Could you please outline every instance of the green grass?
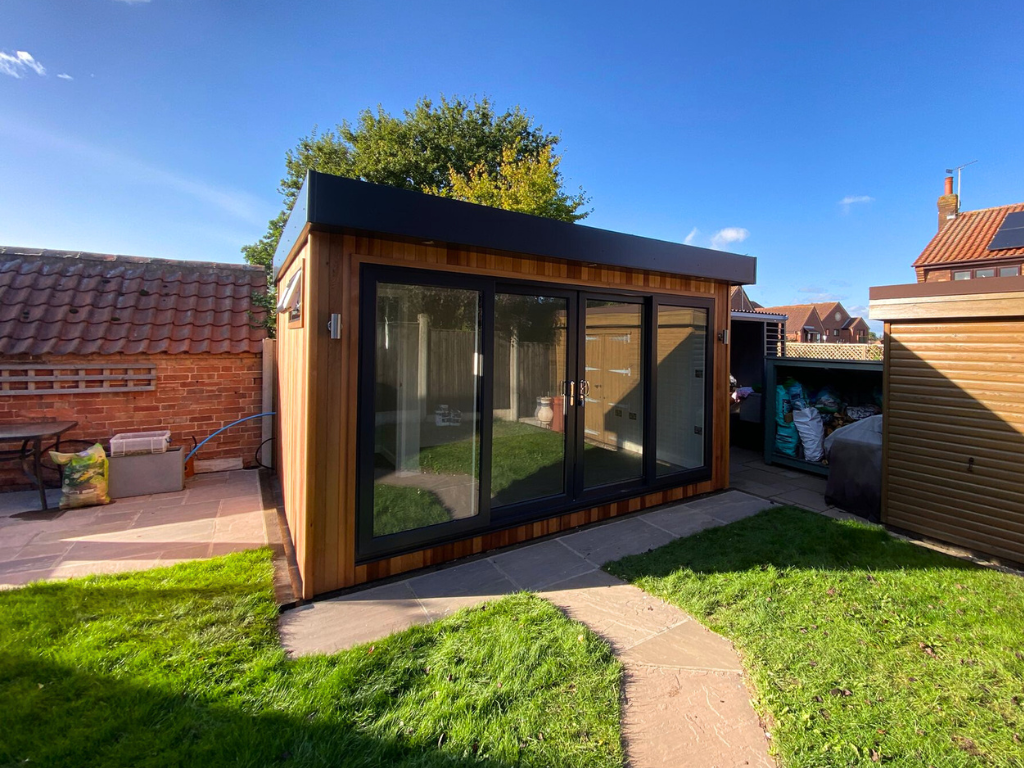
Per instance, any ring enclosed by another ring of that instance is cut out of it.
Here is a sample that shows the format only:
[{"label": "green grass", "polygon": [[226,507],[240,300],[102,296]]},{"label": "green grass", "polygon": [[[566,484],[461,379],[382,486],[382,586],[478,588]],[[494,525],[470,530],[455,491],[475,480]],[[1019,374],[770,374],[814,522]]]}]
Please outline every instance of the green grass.
[{"label": "green grass", "polygon": [[757,706],[768,723],[782,766],[835,766],[883,764],[905,766],[1024,766],[1024,579],[972,565],[893,538],[880,528],[855,522],[839,522],[795,508],[782,508],[674,542],[649,554],[625,558],[608,566],[608,570],[681,607],[737,644],[757,691]]},{"label": "green grass", "polygon": [[374,509],[373,526],[373,536],[381,536],[412,529],[425,527],[450,521],[453,516],[433,491],[407,486],[395,486],[377,482],[374,487],[373,496]]},{"label": "green grass", "polygon": [[257,551],[151,571],[34,585],[0,595],[0,765],[93,766],[471,766],[620,766],[618,664],[604,643],[540,598],[520,594],[338,654],[288,661],[278,643],[269,553]]}]

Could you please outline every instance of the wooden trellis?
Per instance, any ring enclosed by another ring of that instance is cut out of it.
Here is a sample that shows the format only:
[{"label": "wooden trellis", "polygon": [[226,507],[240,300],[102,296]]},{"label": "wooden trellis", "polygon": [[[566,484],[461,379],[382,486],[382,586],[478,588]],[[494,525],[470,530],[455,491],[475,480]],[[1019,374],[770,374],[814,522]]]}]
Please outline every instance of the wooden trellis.
[{"label": "wooden trellis", "polygon": [[156,365],[136,364],[126,366],[64,365],[0,364],[0,395],[36,395],[49,393],[70,394],[86,392],[129,392],[154,390],[156,385]]}]

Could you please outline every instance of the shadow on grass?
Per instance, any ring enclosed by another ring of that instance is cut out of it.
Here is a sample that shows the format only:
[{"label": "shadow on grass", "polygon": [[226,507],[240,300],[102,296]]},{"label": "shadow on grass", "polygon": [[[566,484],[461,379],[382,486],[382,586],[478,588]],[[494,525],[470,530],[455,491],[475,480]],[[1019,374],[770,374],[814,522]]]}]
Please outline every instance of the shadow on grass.
[{"label": "shadow on grass", "polygon": [[[462,757],[415,738],[404,740],[365,736],[353,726],[360,713],[337,711],[330,696],[318,696],[311,685],[307,699],[294,714],[272,709],[272,702],[245,702],[245,707],[221,701],[198,690],[177,692],[51,663],[27,654],[5,654],[4,666],[18,671],[13,679],[8,677],[2,684],[17,700],[8,700],[0,742],[0,765],[20,764],[94,766],[221,765],[246,766],[284,765],[407,766],[506,766],[512,763],[474,756]],[[240,704],[245,700],[244,692],[238,691]]]},{"label": "shadow on grass", "polygon": [[629,581],[647,577],[664,577],[684,569],[699,573],[726,573],[763,569],[770,566],[780,569],[794,568],[827,571],[934,569],[969,570],[978,566],[895,538],[881,527],[857,521],[841,521],[794,507],[780,507],[766,510],[756,515],[726,526],[710,529],[689,537],[676,540],[650,553],[628,557],[605,566],[610,572]]}]

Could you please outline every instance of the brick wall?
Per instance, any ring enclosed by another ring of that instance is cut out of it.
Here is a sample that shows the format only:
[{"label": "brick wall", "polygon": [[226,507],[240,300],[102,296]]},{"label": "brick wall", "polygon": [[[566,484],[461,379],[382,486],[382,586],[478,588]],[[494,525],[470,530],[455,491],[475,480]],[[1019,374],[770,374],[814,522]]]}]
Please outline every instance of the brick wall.
[{"label": "brick wall", "polygon": [[[75,420],[80,424],[64,437],[107,443],[115,433],[171,429],[173,444],[191,448],[193,435],[199,441],[234,420],[261,412],[262,364],[260,354],[113,355],[44,357],[3,357],[0,363],[26,363],[104,366],[122,366],[134,363],[156,365],[156,390],[137,392],[82,392],[66,394],[49,393],[32,396],[0,395],[0,423],[40,420]],[[207,443],[197,455],[197,459],[241,458],[245,466],[252,466],[255,452],[261,441],[261,419],[253,419],[230,429]],[[0,465],[0,488],[29,487],[15,463],[5,462]],[[4,448],[16,447],[7,443]]]}]

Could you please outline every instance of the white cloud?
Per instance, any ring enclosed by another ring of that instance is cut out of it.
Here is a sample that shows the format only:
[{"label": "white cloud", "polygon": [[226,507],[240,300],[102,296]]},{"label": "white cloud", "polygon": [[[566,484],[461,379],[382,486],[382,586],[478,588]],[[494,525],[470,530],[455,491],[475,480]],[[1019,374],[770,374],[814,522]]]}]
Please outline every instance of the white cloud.
[{"label": "white cloud", "polygon": [[742,242],[748,238],[750,233],[747,229],[740,227],[727,227],[720,230],[713,235],[711,239],[712,249],[721,250],[726,246]]},{"label": "white cloud", "polygon": [[699,229],[695,226],[686,237],[683,242],[688,245],[692,245],[695,239],[699,234]]},{"label": "white cloud", "polygon": [[45,67],[40,62],[36,61],[32,55],[25,51],[17,51],[12,55],[0,50],[0,73],[8,75],[20,79],[27,70],[31,70],[43,77],[46,73]]},{"label": "white cloud", "polygon": [[144,4],[151,2],[151,0],[118,0],[116,1],[127,5]]},{"label": "white cloud", "polygon": [[66,73],[61,73],[57,75],[58,80],[59,79],[67,80],[69,81],[74,79],[73,77]]},{"label": "white cloud", "polygon": [[865,195],[848,195],[841,199],[838,204],[842,209],[844,213],[848,213],[852,205],[872,203],[875,198]]}]

